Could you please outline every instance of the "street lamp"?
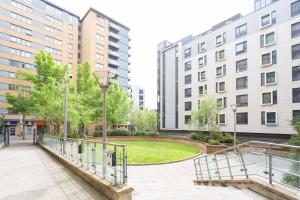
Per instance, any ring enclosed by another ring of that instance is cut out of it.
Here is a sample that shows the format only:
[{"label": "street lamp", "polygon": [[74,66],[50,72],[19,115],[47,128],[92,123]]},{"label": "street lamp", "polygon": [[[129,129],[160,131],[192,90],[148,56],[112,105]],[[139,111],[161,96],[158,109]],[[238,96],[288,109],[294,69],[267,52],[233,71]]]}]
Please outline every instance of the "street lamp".
[{"label": "street lamp", "polygon": [[105,179],[106,171],[106,144],[107,140],[106,119],[106,94],[109,86],[110,80],[116,75],[108,70],[100,70],[102,71],[97,71],[93,72],[93,74],[97,81],[99,85],[103,92],[103,115],[102,119],[103,139],[103,149],[102,154],[103,152],[102,159],[103,157],[102,162],[103,165],[102,170],[103,176]]},{"label": "street lamp", "polygon": [[236,152],[236,117],[237,105],[235,104],[231,105],[230,106],[234,114],[234,152]]},{"label": "street lamp", "polygon": [[68,129],[67,125],[68,119],[67,111],[68,103],[68,85],[69,79],[72,79],[72,75],[71,72],[67,71],[65,75],[64,86],[64,136],[63,151],[64,155],[66,153],[65,149],[66,147],[67,133]]}]

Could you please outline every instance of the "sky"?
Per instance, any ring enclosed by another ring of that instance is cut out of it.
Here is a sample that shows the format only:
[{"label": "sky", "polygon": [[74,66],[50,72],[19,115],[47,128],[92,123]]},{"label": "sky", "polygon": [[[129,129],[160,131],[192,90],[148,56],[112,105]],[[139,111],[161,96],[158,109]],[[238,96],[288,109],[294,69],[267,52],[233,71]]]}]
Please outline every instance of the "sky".
[{"label": "sky", "polygon": [[209,29],[214,25],[238,13],[246,15],[254,10],[254,0],[49,0],[52,2],[82,17],[90,7],[92,7],[130,28],[129,37],[131,38],[130,45],[131,47],[130,52],[131,56],[129,60],[131,63],[130,68],[132,72],[130,74],[131,80],[130,84],[145,88],[145,98],[146,107],[152,109],[156,109],[157,92],[157,44],[165,40],[175,42],[189,35],[196,35]]}]

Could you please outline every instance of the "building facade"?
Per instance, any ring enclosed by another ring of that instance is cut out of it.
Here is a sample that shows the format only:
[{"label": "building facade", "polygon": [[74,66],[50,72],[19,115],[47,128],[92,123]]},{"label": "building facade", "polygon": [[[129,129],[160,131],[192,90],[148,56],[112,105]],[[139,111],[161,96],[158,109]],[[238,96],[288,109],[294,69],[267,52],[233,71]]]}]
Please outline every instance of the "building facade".
[{"label": "building facade", "polygon": [[245,16],[238,14],[214,26],[209,30],[194,37],[189,36],[175,43],[164,41],[158,45],[157,61],[158,67],[158,110],[160,129],[190,130],[189,123],[193,111],[197,110],[202,98],[206,93],[215,97],[220,106],[216,120],[223,132],[232,132],[234,124],[234,115],[230,105],[237,105],[236,121],[237,125],[237,132],[241,133],[289,135],[295,133],[290,123],[294,116],[300,113],[300,0],[255,0],[255,11]]},{"label": "building facade", "polygon": [[132,100],[134,105],[134,107],[140,108],[138,109],[144,110],[145,108],[145,89],[141,87],[135,86],[133,86],[131,85],[128,91],[129,96]]},{"label": "building facade", "polygon": [[[93,70],[108,68],[117,74],[118,81],[126,88],[128,87],[128,55],[129,43],[128,33],[129,29],[123,25],[91,8],[82,19],[77,15],[54,4],[45,0],[0,0],[0,114],[5,120],[12,137],[20,134],[20,123],[26,124],[25,132],[30,136],[38,124],[34,119],[29,117],[25,122],[21,122],[20,117],[18,113],[10,113],[7,108],[9,106],[6,102],[5,95],[8,92],[14,94],[31,89],[30,84],[18,78],[16,72],[21,69],[35,73],[34,61],[35,55],[40,51],[44,51],[52,54],[57,64],[62,65],[68,65],[74,77],[76,77],[78,63],[89,61],[95,69]],[[115,46],[114,50],[111,46],[111,43]]]}]

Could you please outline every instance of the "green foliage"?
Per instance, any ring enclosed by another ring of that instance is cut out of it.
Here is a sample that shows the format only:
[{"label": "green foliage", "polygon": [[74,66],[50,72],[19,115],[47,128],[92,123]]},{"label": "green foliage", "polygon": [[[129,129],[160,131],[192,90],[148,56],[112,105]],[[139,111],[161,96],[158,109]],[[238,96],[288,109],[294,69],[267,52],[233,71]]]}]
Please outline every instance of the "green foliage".
[{"label": "green foliage", "polygon": [[157,128],[157,113],[153,111],[147,110],[149,109],[142,110],[138,108],[134,108],[131,112],[129,118],[130,124],[134,126],[137,132],[143,131],[141,132],[150,131],[155,131]]},{"label": "green foliage", "polygon": [[208,142],[210,145],[219,145],[220,143],[220,141],[212,139],[209,139]]},{"label": "green foliage", "polygon": [[131,100],[128,98],[128,94],[124,91],[124,87],[115,82],[112,82],[109,87],[107,97],[107,102],[106,106],[107,112],[107,120],[108,126],[112,127],[117,124],[127,123],[128,119],[128,116],[130,112],[132,104]]},{"label": "green foliage", "polygon": [[207,134],[203,132],[193,132],[190,137],[190,138],[194,140],[198,140],[204,142],[209,143],[209,140],[216,140],[220,142],[218,143],[225,143],[232,144],[234,141],[234,139],[232,135],[228,133],[214,132],[211,134]]},{"label": "green foliage", "polygon": [[[151,137],[155,137],[159,136],[159,133],[155,131],[139,131],[131,133],[126,130],[116,129],[115,130],[111,130],[107,131],[107,135],[110,136],[140,136]],[[94,137],[102,137],[102,131],[98,131],[94,133]]]},{"label": "green foliage", "polygon": [[205,130],[207,129],[209,133],[212,133],[217,126],[216,121],[216,116],[218,112],[218,105],[215,97],[211,95],[205,95],[205,96],[201,98],[201,101],[198,110],[193,112],[192,113],[190,124],[191,129],[196,130]]}]

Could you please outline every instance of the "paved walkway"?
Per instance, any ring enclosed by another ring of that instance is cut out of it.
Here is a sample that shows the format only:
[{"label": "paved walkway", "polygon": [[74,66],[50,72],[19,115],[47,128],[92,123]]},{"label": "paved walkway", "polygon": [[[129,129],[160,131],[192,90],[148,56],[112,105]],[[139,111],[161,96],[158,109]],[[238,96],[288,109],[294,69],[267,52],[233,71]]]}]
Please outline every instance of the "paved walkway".
[{"label": "paved walkway", "polygon": [[23,143],[21,144],[12,144],[10,147],[0,150],[0,200],[39,200],[43,199],[50,200],[61,200],[65,199],[80,200],[87,199],[108,200],[81,179],[63,166],[38,147],[29,143]]},{"label": "paved walkway", "polygon": [[129,185],[134,187],[133,200],[265,200],[267,199],[247,189],[238,189],[234,187],[204,186],[194,186],[192,180],[195,179],[193,164],[192,160],[182,162],[164,165],[148,166],[129,166],[128,171]]}]

